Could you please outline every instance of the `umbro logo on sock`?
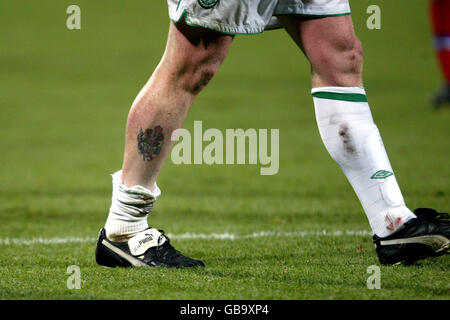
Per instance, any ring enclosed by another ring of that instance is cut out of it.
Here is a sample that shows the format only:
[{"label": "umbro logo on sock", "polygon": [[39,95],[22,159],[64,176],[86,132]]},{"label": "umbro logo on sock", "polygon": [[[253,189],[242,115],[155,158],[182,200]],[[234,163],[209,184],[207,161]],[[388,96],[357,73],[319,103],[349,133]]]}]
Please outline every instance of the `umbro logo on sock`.
[{"label": "umbro logo on sock", "polygon": [[390,176],[394,175],[393,172],[392,172],[385,170],[379,170],[373,174],[370,178],[371,179],[385,179]]}]

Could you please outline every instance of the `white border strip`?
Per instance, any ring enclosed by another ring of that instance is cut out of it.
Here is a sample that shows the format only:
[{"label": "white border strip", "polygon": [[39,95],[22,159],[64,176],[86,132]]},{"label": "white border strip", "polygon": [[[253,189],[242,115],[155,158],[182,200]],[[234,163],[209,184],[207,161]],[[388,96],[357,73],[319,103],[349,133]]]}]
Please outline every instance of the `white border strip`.
[{"label": "white border strip", "polygon": [[[308,230],[288,232],[268,231],[260,231],[247,234],[227,233],[211,233],[207,234],[203,233],[194,233],[168,234],[169,239],[182,240],[194,240],[198,239],[205,240],[234,240],[249,239],[269,237],[273,237],[277,238],[284,237],[296,237],[300,238],[309,237],[319,237],[364,236],[373,236],[372,232],[365,230],[327,230]],[[44,238],[40,237],[36,238],[0,238],[0,245],[12,246],[15,245],[32,245],[36,244],[47,245],[61,244],[78,243],[95,243],[98,238],[90,237],[62,237]]]}]

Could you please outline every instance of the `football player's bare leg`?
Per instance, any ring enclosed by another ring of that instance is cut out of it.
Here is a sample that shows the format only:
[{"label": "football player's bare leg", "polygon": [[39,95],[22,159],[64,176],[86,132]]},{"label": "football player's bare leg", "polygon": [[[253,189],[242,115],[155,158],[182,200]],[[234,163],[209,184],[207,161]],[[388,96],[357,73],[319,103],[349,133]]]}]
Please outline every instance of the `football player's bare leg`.
[{"label": "football player's bare leg", "polygon": [[156,179],[172,147],[171,136],[173,131],[181,127],[195,98],[211,79],[225,58],[232,40],[232,36],[222,35],[200,28],[190,27],[182,21],[177,24],[171,22],[165,52],[159,64],[148,81],[138,95],[133,103],[127,119],[125,149],[122,170],[113,174],[113,199],[108,219],[105,227],[108,238],[119,240],[126,239],[143,230],[147,227],[146,215],[152,210],[153,203],[160,193],[159,189],[156,184]]},{"label": "football player's bare leg", "polygon": [[311,65],[313,96],[317,121],[322,140],[331,156],[340,166],[356,193],[364,209],[374,233],[381,237],[386,236],[395,231],[407,221],[416,217],[406,206],[391,166],[377,127],[373,121],[362,80],[363,56],[361,44],[354,32],[351,15],[313,19],[307,19],[297,16],[283,16],[279,18],[284,27],[308,59]]},{"label": "football player's bare leg", "polygon": [[[199,28],[190,27],[183,23],[178,26],[171,22],[166,49],[161,61],[147,83],[138,95],[131,108],[127,123],[125,152],[122,177],[124,184],[128,186],[139,185],[149,188],[153,187],[157,176],[171,148],[170,136],[175,129],[180,128],[195,98],[211,79],[226,56],[233,37],[215,33]],[[141,139],[142,147],[139,146],[139,135],[142,129],[144,133],[149,129],[154,131],[157,126],[161,127],[163,138],[160,142],[161,150],[143,149],[147,142],[154,142],[147,136]],[[160,151],[156,154],[152,152]]]}]

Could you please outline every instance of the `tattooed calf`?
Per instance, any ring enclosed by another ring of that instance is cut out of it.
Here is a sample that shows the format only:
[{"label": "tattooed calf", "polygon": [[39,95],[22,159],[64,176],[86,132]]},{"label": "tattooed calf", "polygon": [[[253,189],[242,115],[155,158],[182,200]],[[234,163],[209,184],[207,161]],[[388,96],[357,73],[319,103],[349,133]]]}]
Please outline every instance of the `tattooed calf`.
[{"label": "tattooed calf", "polygon": [[163,128],[158,125],[153,129],[148,128],[144,132],[141,128],[137,138],[137,143],[138,153],[142,155],[144,161],[150,161],[154,159],[154,156],[160,154],[163,143],[164,137],[163,132]]}]

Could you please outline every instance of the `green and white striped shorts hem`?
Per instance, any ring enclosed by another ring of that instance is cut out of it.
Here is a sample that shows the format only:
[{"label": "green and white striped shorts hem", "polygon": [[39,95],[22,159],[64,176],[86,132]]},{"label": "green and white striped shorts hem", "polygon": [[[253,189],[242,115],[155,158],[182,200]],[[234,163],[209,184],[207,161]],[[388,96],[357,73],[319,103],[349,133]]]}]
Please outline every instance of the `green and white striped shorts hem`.
[{"label": "green and white striped shorts hem", "polygon": [[169,16],[171,20],[177,22],[184,18],[188,25],[201,27],[213,30],[220,33],[229,34],[255,34],[263,32],[265,30],[279,28],[280,25],[276,16],[281,15],[299,15],[315,17],[320,17],[344,15],[350,14],[350,6],[348,0],[168,0]]}]

